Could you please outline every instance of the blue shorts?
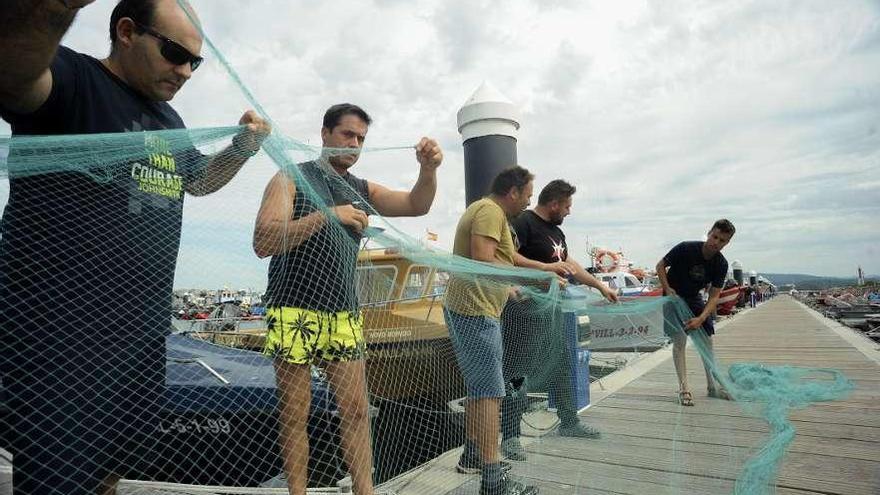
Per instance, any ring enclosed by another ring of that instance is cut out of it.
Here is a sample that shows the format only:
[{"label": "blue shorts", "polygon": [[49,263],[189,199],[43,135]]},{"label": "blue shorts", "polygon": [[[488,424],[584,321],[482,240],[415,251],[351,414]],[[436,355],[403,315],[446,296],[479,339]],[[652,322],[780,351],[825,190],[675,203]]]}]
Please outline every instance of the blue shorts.
[{"label": "blue shorts", "polygon": [[465,382],[468,398],[472,399],[493,398],[501,398],[505,396],[505,385],[502,371],[503,355],[502,337],[499,319],[483,316],[468,316],[444,309],[444,315],[459,367]]}]

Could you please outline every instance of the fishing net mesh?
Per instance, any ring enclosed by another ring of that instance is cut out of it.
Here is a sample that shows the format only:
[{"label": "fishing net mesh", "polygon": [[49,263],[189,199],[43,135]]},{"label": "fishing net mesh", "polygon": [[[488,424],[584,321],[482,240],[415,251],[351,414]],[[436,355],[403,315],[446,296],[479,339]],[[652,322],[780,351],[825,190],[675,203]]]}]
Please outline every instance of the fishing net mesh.
[{"label": "fishing net mesh", "polygon": [[[281,134],[276,125],[253,160],[271,168],[277,188],[267,188],[262,202],[272,204],[277,216],[242,234],[236,200],[260,201],[260,192],[230,185],[211,159],[230,150],[242,127],[216,127],[90,135],[16,136],[0,139],[0,176],[10,184],[0,237],[0,306],[2,310],[3,448],[13,456],[15,489],[35,493],[91,492],[110,472],[154,485],[129,484],[132,492],[191,493],[177,484],[207,487],[205,493],[283,493],[288,477],[318,491],[368,479],[403,493],[416,489],[406,479],[433,467],[434,486],[418,483],[418,492],[448,493],[471,479],[451,469],[466,438],[464,372],[483,377],[482,365],[457,356],[455,347],[481,350],[486,320],[470,307],[475,291],[501,302],[496,320],[504,337],[503,375],[505,392],[501,428],[528,429],[533,441],[552,447],[554,415],[540,412],[550,407],[577,411],[588,404],[590,373],[600,370],[602,350],[650,351],[664,346],[693,314],[679,298],[645,297],[610,305],[595,292],[575,286],[562,287],[554,274],[478,262],[435,249],[377,213],[368,196],[334,171],[333,162],[371,154],[412,153],[412,146],[352,150],[315,147]],[[734,493],[774,493],[776,474],[795,432],[787,417],[791,410],[843,397],[853,387],[838,371],[717,362],[702,330],[689,333],[694,346],[721,385],[751,414],[769,424],[770,435],[746,455],[730,453],[728,459],[737,472]],[[210,279],[219,271],[258,271],[267,284],[261,300],[242,300],[252,295],[175,284],[174,274],[187,273],[189,280]],[[227,77],[261,116],[270,117],[206,35],[207,68]],[[576,479],[557,480],[580,490],[600,491],[616,473],[583,469]],[[359,231],[340,221],[340,207],[358,208],[369,215],[369,228]],[[674,430],[661,436],[676,443],[689,437],[685,418],[679,415]],[[693,490],[683,477],[665,481],[670,493]],[[685,466],[691,459],[673,449],[660,461]],[[517,474],[542,478],[528,460],[517,465]],[[727,481],[700,486],[705,494],[731,490]],[[238,307],[266,307],[264,315],[241,316]],[[192,319],[206,305],[219,308],[210,319]],[[452,450],[453,461],[440,468],[438,458]],[[488,373],[480,387],[495,386]],[[270,263],[255,263],[254,251]],[[719,434],[737,435],[719,424]]]}]

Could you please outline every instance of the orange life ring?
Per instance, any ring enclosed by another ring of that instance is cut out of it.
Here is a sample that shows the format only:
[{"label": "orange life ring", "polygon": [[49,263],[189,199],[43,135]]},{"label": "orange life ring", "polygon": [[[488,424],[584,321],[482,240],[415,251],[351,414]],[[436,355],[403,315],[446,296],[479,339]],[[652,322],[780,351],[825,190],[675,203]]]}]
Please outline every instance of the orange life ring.
[{"label": "orange life ring", "polygon": [[597,269],[602,272],[606,272],[617,271],[620,257],[618,253],[609,250],[599,249],[594,254],[594,264]]}]

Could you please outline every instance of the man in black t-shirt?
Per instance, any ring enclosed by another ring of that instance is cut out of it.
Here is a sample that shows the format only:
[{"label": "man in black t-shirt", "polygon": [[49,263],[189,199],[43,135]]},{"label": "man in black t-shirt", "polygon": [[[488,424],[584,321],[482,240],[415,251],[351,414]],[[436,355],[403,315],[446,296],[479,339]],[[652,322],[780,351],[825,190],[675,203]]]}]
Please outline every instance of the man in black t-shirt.
[{"label": "man in black t-shirt", "polygon": [[[687,380],[685,349],[687,340],[686,332],[701,328],[705,331],[710,353],[712,349],[712,337],[715,332],[713,318],[716,306],[728,272],[728,264],[721,251],[730,241],[736,229],[728,219],[722,219],[715,222],[709,232],[706,241],[684,241],[674,247],[658,262],[656,269],[659,280],[666,296],[679,296],[685,301],[695,316],[685,323],[684,332],[679,331],[672,335],[673,345],[673,359],[679,381],[679,399],[682,405],[693,406],[693,398]],[[704,362],[709,396],[730,399],[726,391],[716,387],[708,365]],[[710,285],[708,301],[704,303],[699,292]]]},{"label": "man in black t-shirt", "polygon": [[[521,372],[543,349],[549,353],[543,361],[553,369],[542,369],[539,374],[548,376],[558,399],[557,414],[560,420],[559,434],[563,436],[594,438],[600,436],[599,430],[580,422],[570,392],[570,364],[561,334],[547,331],[535,324],[535,310],[530,302],[511,302],[507,304],[502,320],[504,339],[504,360],[511,391],[502,402],[502,453],[511,460],[525,460],[525,453],[519,441],[521,418],[525,403],[525,396],[522,390],[525,380]],[[526,210],[512,221],[518,246],[514,261],[517,266],[553,272],[596,289],[609,301],[617,302],[617,294],[587,271],[574,259],[570,257],[565,235],[559,226],[570,213],[575,187],[563,180],[553,180],[542,189],[535,210]],[[552,319],[557,322],[562,321],[560,316]],[[544,334],[540,336],[537,330],[543,330]]]},{"label": "man in black t-shirt", "polygon": [[[119,476],[138,471],[154,458],[149,451],[155,439],[165,380],[165,336],[169,329],[171,299],[185,193],[202,196],[221,188],[259,148],[269,125],[250,111],[238,122],[246,127],[228,148],[212,156],[203,156],[193,148],[169,142],[161,133],[143,132],[143,141],[125,163],[100,163],[97,170],[13,174],[19,158],[14,142],[10,156],[10,195],[0,227],[0,369],[11,412],[0,429],[9,433],[13,456],[13,493],[112,493]],[[111,54],[102,61],[58,45],[78,10],[92,0],[36,0],[3,3],[0,19],[0,115],[11,124],[13,136],[115,133],[183,129],[185,124],[168,103],[200,63],[201,35],[175,0],[121,0],[110,19]],[[62,160],[69,151],[72,161],[85,150],[97,156],[127,153],[72,141],[69,149],[58,147],[45,160]]]},{"label": "man in black t-shirt", "polygon": [[355,277],[359,241],[368,225],[368,214],[377,213],[386,216],[421,216],[428,212],[436,191],[436,170],[442,162],[442,151],[434,139],[422,138],[415,148],[421,173],[411,191],[393,191],[381,185],[354,176],[349,170],[358,160],[371,120],[364,110],[353,104],[341,104],[330,107],[325,114],[321,132],[324,153],[317,161],[301,164],[296,171],[280,171],[267,185],[254,229],[253,242],[255,252],[261,259],[270,255],[267,313],[268,331],[264,353],[274,358],[280,401],[280,439],[290,493],[305,493],[309,450],[306,428],[310,393],[310,364],[324,362],[338,405],[344,458],[351,471],[354,493],[372,494],[372,466],[364,358],[363,317],[358,306]]}]

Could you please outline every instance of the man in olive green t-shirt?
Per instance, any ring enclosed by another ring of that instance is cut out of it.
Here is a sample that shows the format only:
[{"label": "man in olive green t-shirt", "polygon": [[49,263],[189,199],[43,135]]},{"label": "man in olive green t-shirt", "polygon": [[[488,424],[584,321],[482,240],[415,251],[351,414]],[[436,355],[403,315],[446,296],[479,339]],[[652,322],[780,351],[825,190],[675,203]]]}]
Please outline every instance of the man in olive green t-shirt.
[{"label": "man in olive green t-shirt", "polygon": [[[484,197],[471,205],[463,215],[457,226],[453,251],[455,255],[507,266],[514,266],[515,248],[507,216],[501,205],[490,197]],[[445,308],[463,315],[499,318],[508,297],[508,284],[488,281],[477,281],[460,277],[453,277],[449,282]],[[485,259],[476,258],[472,254],[472,247],[482,247],[483,239],[488,239],[490,244],[487,248]],[[477,241],[472,239],[478,235]],[[491,246],[492,252],[487,251]]]},{"label": "man in olive green t-shirt", "polygon": [[[458,471],[465,473],[482,472],[480,494],[512,494],[533,495],[539,493],[535,487],[523,485],[508,479],[502,471],[497,448],[500,402],[506,393],[502,369],[503,352],[500,316],[511,287],[503,282],[481,279],[462,272],[450,278],[444,304],[444,315],[459,367],[466,385],[468,399],[465,406],[467,442],[457,467]],[[493,181],[490,195],[471,204],[457,225],[453,253],[474,260],[512,268],[516,251],[507,217],[516,216],[528,206],[532,193],[534,176],[522,167],[512,167],[501,172]]]}]

